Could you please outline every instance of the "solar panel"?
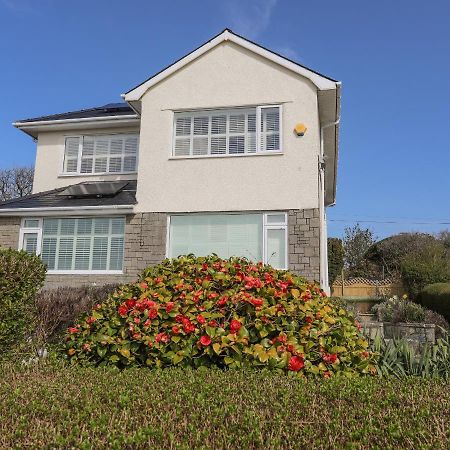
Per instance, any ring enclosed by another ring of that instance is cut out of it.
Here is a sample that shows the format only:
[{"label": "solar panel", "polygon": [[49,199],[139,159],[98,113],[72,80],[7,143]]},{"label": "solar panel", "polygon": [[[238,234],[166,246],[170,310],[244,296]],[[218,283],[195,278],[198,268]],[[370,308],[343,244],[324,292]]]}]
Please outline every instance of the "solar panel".
[{"label": "solar panel", "polygon": [[67,189],[57,194],[61,196],[78,197],[94,197],[111,196],[116,194],[122,190],[128,183],[127,181],[117,181],[115,182],[102,182],[84,183],[71,186],[70,185]]}]

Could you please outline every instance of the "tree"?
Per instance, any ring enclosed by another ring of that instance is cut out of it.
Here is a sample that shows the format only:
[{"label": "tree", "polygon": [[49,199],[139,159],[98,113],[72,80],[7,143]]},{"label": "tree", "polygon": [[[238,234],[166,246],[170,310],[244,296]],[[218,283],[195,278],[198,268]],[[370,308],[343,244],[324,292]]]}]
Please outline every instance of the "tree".
[{"label": "tree", "polygon": [[10,169],[0,169],[0,201],[8,200],[29,195],[32,191],[34,172],[34,167],[17,167]]},{"label": "tree", "polygon": [[347,276],[353,277],[364,276],[369,276],[371,271],[365,259],[366,254],[375,241],[374,233],[369,228],[362,229],[358,223],[354,227],[346,227],[344,231],[343,243],[344,251],[344,268],[345,266]]},{"label": "tree", "polygon": [[342,240],[338,238],[328,238],[327,242],[328,248],[328,262],[329,282],[330,286],[332,285],[342,270],[344,265],[344,250]]}]

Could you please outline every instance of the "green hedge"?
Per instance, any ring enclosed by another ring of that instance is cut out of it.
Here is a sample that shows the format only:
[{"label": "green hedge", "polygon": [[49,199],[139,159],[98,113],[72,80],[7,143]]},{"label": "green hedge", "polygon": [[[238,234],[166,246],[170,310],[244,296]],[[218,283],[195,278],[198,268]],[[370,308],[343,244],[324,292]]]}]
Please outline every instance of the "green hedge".
[{"label": "green hedge", "polygon": [[33,299],[37,291],[42,287],[45,277],[46,269],[40,258],[34,255],[30,255],[23,251],[18,251],[10,249],[0,249],[0,358],[20,347],[26,336],[34,330],[35,313]]},{"label": "green hedge", "polygon": [[112,368],[74,368],[45,366],[26,369],[8,369],[0,367],[0,448],[33,448],[192,449],[298,449],[302,448],[401,449],[449,448],[450,383],[412,378],[399,379],[371,377],[353,379],[338,378],[317,382],[306,382],[271,372],[234,370],[194,370],[174,368],[162,370],[130,369],[122,371]]},{"label": "green hedge", "polygon": [[421,304],[426,307],[442,315],[450,322],[450,283],[437,283],[426,286],[420,294],[418,299]]}]

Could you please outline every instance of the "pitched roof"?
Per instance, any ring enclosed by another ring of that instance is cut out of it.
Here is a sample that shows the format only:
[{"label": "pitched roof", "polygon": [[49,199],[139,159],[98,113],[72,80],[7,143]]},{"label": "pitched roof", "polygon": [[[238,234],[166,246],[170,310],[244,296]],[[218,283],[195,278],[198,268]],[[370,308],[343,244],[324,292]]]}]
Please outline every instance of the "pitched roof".
[{"label": "pitched roof", "polygon": [[16,124],[21,123],[52,121],[72,119],[91,118],[97,118],[135,114],[132,108],[125,102],[119,103],[110,103],[102,106],[56,114],[19,120],[15,122]]},{"label": "pitched roof", "polygon": [[50,210],[57,208],[56,210],[76,208],[105,208],[109,207],[113,208],[118,206],[131,208],[136,202],[136,180],[127,180],[127,184],[118,192],[114,195],[103,196],[99,197],[95,196],[73,197],[66,196],[60,194],[71,186],[108,183],[110,182],[88,182],[80,183],[30,195],[23,197],[0,202],[0,215],[4,213],[13,213],[13,215],[20,212],[25,212],[28,210],[35,210],[36,208]]},{"label": "pitched roof", "polygon": [[122,97],[129,103],[138,101],[147,90],[152,86],[210,50],[223,42],[228,41],[232,42],[258,54],[310,79],[316,85],[319,90],[324,89],[336,89],[336,85],[338,81],[309,68],[237,34],[226,28],[223,31],[192,51],[138,85],[126,92]]}]

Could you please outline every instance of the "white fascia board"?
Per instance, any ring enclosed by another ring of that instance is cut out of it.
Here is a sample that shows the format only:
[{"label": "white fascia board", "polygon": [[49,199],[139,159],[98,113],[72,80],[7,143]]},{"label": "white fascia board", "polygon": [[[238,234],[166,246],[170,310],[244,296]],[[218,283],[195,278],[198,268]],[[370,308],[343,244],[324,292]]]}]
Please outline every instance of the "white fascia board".
[{"label": "white fascia board", "polygon": [[8,208],[0,209],[0,216],[21,216],[19,217],[28,216],[55,216],[67,213],[73,215],[88,215],[127,214],[132,214],[134,211],[134,206],[126,205],[115,205],[113,206],[102,206],[54,207],[19,208]]},{"label": "white fascia board", "polygon": [[121,94],[125,101],[130,102],[140,100],[147,90],[164,79],[213,48],[223,42],[230,41],[284,67],[292,71],[309,79],[320,90],[336,89],[336,82],[331,80],[292,62],[283,57],[273,53],[226,30],[225,31],[193,52],[189,54],[163,71],[126,94]]},{"label": "white fascia board", "polygon": [[132,115],[112,116],[99,117],[77,118],[72,119],[52,120],[46,120],[30,122],[15,122],[11,125],[21,129],[32,128],[41,126],[65,124],[74,124],[94,122],[107,122],[130,121],[135,121],[140,119],[136,114],[130,114]]}]

